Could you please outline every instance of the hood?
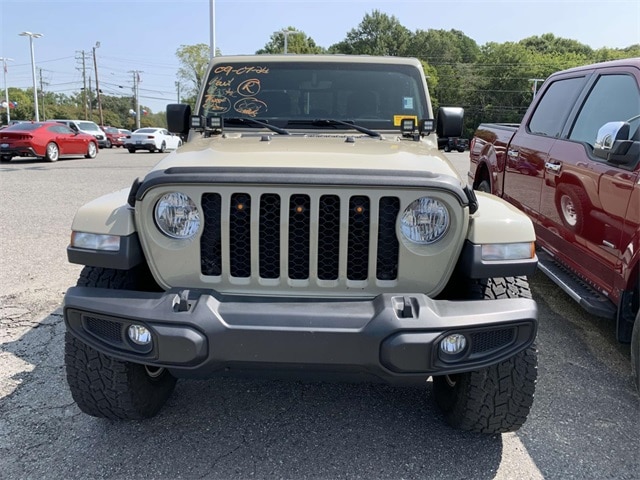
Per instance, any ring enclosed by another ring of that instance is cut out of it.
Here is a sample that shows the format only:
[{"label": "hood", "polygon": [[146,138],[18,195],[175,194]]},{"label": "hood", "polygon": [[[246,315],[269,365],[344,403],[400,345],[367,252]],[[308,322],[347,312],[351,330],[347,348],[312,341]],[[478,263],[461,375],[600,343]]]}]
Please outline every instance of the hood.
[{"label": "hood", "polygon": [[263,167],[274,168],[289,168],[369,170],[388,170],[398,173],[405,171],[419,171],[454,177],[462,182],[457,171],[438,149],[435,136],[418,141],[414,141],[395,136],[377,138],[359,134],[353,135],[323,133],[299,135],[257,134],[227,133],[221,137],[198,138],[189,142],[170,154],[154,167],[154,171],[175,167],[189,167],[226,166],[251,169]]}]

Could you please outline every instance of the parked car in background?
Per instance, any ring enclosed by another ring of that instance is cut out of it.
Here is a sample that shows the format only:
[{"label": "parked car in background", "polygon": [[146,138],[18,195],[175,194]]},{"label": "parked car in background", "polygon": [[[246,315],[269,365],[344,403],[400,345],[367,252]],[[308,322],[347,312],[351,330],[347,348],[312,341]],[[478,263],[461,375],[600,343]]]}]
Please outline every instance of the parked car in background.
[{"label": "parked car in background", "polygon": [[469,141],[465,138],[455,137],[449,137],[447,141],[444,146],[444,151],[449,152],[455,150],[459,152],[463,152],[468,149],[469,145]]},{"label": "parked car in background", "polygon": [[636,382],[640,385],[640,247],[640,58],[600,63],[558,72],[549,77],[532,103],[519,126],[510,124],[480,124],[472,141],[470,159],[472,187],[500,196],[528,214],[534,222],[537,237],[539,268],[589,312],[615,322],[617,339],[622,342],[631,341]]},{"label": "parked car in background", "polygon": [[63,123],[73,130],[79,132],[92,135],[95,137],[99,148],[107,148],[108,144],[107,137],[105,133],[95,122],[84,120],[60,119],[53,119],[52,121]]},{"label": "parked car in background", "polygon": [[83,155],[87,158],[95,158],[98,152],[98,144],[94,136],[76,132],[64,124],[53,122],[31,122],[14,124],[0,131],[0,161],[9,162],[15,157],[34,157],[44,159],[53,163],[62,157]]},{"label": "parked car in background", "polygon": [[124,140],[128,134],[123,133],[117,128],[109,126],[103,126],[100,128],[104,131],[107,138],[107,143],[106,148],[112,148],[113,146],[120,147],[124,146]]},{"label": "parked car in background", "polygon": [[150,153],[155,151],[163,153],[167,150],[177,149],[182,143],[181,137],[170,132],[166,129],[162,128],[144,127],[136,130],[124,140],[124,146],[130,153],[134,153],[138,150],[148,150]]},{"label": "parked car in background", "polygon": [[130,130],[126,129],[118,129],[120,133],[124,134],[126,138],[126,136],[129,136],[133,133]]}]

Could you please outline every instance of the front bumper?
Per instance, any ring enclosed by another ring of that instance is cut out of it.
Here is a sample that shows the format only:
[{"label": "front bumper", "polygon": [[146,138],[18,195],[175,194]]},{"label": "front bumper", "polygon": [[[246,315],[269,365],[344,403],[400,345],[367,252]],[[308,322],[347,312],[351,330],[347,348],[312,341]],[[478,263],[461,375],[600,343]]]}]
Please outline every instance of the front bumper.
[{"label": "front bumper", "polygon": [[[434,300],[422,294],[382,294],[370,300],[350,301],[275,302],[257,298],[220,299],[207,292],[176,292],[153,293],[81,287],[72,287],[67,291],[64,301],[64,319],[69,332],[101,353],[126,361],[166,367],[177,377],[206,377],[219,373],[250,370],[308,373],[342,374],[393,383],[414,383],[424,381],[430,376],[476,370],[503,361],[533,344],[537,329],[537,309],[534,300],[524,299],[455,302]],[[469,341],[466,350],[454,358],[445,358],[439,347],[440,340],[452,333],[463,333]],[[142,347],[128,340],[127,331],[130,324],[142,324],[152,332],[152,346]]]}]

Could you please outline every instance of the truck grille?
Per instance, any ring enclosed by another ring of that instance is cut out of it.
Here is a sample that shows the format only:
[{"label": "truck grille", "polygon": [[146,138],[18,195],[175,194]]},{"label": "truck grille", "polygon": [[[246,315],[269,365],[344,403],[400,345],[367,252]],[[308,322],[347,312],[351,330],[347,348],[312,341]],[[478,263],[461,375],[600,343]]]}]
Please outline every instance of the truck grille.
[{"label": "truck grille", "polygon": [[[374,276],[378,280],[396,280],[398,273],[399,244],[396,234],[396,224],[400,202],[397,197],[389,196],[372,197],[329,194],[316,197],[303,193],[295,193],[285,196],[274,193],[252,194],[237,192],[225,199],[218,193],[204,193],[201,199],[204,217],[204,227],[200,245],[201,273],[208,276],[218,276],[228,273],[231,277],[244,278],[255,276],[265,279],[307,280],[315,276],[318,280],[335,281],[343,276],[352,281],[365,281]],[[223,226],[228,224],[228,238],[223,239]],[[252,251],[259,259],[252,259]],[[228,264],[228,272],[222,271]]]}]

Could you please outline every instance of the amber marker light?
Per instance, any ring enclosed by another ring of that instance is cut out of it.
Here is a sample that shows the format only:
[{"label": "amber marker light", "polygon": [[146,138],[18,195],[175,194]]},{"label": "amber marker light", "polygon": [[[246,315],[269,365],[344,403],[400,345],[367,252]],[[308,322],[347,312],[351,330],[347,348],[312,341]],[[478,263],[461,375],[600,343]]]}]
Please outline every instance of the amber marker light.
[{"label": "amber marker light", "polygon": [[355,208],[355,212],[359,214],[365,213],[364,212],[365,210],[363,206],[356,206]]}]

